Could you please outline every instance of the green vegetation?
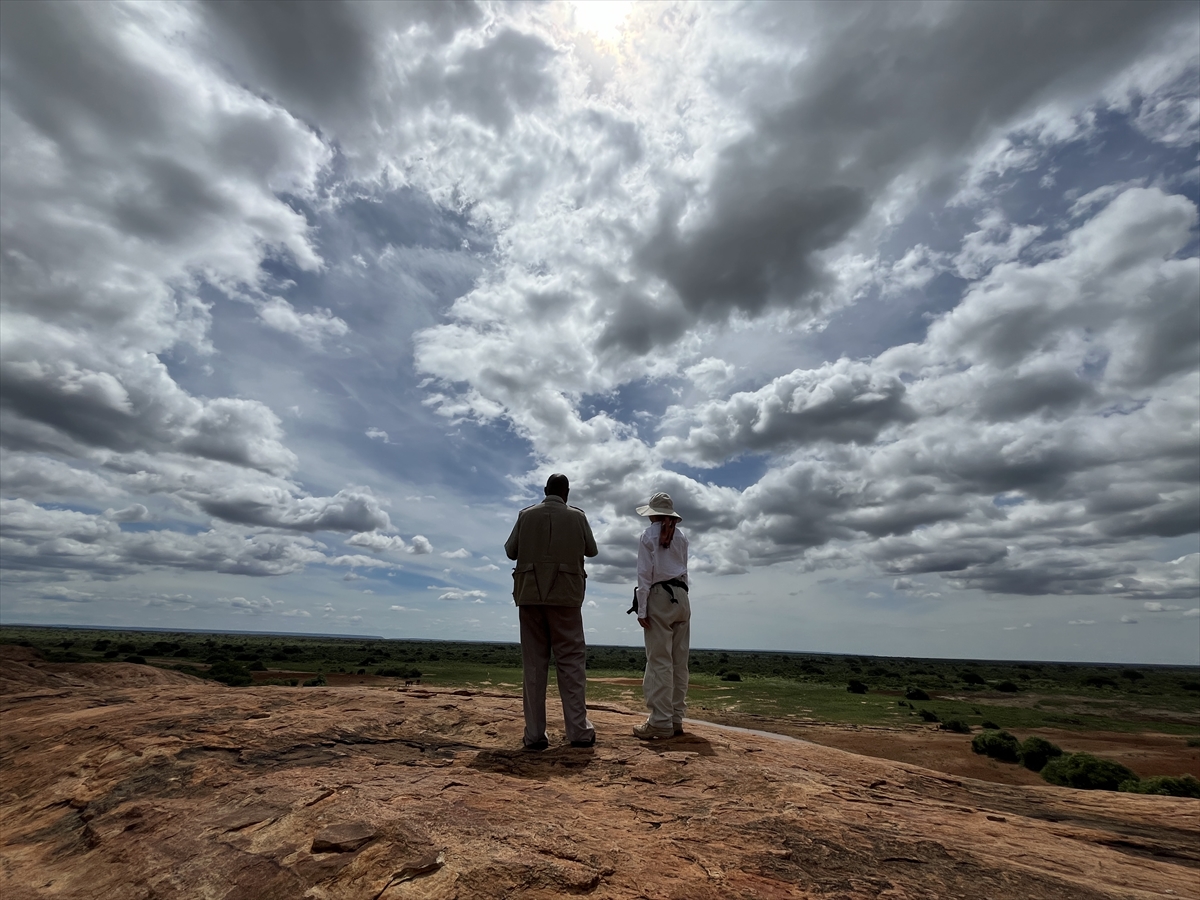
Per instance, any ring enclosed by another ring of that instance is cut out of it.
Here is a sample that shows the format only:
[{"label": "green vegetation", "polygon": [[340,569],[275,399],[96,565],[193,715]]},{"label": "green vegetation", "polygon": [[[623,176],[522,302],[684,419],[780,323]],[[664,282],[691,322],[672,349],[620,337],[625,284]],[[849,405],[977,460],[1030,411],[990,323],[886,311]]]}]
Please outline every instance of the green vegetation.
[{"label": "green vegetation", "polygon": [[1043,778],[1051,784],[1082,789],[1116,790],[1123,785],[1138,782],[1138,777],[1132,770],[1114,761],[1099,758],[1087,753],[1080,752],[1061,756],[1047,762],[1041,773]]},{"label": "green vegetation", "polygon": [[1020,757],[1020,743],[1015,736],[1006,731],[985,731],[972,738],[972,751],[1004,762],[1017,762]]},{"label": "green vegetation", "polygon": [[1151,794],[1200,799],[1200,780],[1189,774],[1178,776],[1153,776],[1145,779],[1122,782],[1119,786],[1119,791],[1146,794]]},{"label": "green vegetation", "polygon": [[1049,760],[1062,756],[1063,752],[1061,748],[1049,741],[1038,736],[1031,736],[1021,744],[1019,753],[1021,763],[1028,769],[1035,772],[1041,772]]},{"label": "green vegetation", "polygon": [[[689,702],[697,718],[707,710],[785,717],[806,721],[900,726],[958,722],[972,728],[1023,732],[1039,728],[1085,731],[1158,731],[1196,739],[1200,725],[1196,692],[1200,687],[1200,671],[1196,667],[1122,666],[913,659],[798,653],[693,649],[690,662],[692,678]],[[150,665],[209,677],[232,670],[219,664],[234,663],[257,684],[301,685],[323,674],[327,681],[342,673],[420,681],[426,685],[482,687],[520,692],[522,658],[517,644],[312,637],[286,635],[127,631],[0,626],[0,643],[22,643],[36,648],[49,662],[119,662],[134,654]],[[588,649],[589,700],[641,705],[640,678],[646,661],[641,647],[593,646]],[[865,687],[865,694],[848,691],[852,681]]]}]

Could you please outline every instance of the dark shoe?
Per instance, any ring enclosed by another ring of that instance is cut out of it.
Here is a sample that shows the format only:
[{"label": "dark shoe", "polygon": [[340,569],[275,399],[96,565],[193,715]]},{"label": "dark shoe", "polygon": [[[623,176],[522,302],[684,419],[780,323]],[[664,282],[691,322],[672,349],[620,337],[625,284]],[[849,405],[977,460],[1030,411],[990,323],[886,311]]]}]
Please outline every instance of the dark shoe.
[{"label": "dark shoe", "polygon": [[548,740],[543,738],[530,744],[523,744],[523,750],[533,752],[543,751],[547,749],[549,745]]},{"label": "dark shoe", "polygon": [[574,740],[570,742],[570,746],[574,748],[592,748],[595,744],[595,735],[590,740]]},{"label": "dark shoe", "polygon": [[686,733],[681,725],[675,725],[673,728],[673,736],[677,737],[682,736]]}]

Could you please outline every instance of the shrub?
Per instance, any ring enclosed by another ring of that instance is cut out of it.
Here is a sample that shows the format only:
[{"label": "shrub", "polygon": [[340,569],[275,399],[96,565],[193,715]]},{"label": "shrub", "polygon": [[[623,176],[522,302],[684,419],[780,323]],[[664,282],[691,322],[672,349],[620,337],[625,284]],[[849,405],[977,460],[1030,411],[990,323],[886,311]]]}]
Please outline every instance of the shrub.
[{"label": "shrub", "polygon": [[1125,766],[1110,760],[1098,758],[1088,753],[1079,752],[1058,757],[1047,762],[1041,773],[1043,778],[1051,784],[1082,789],[1116,790],[1125,782],[1137,780],[1137,775]]},{"label": "shrub", "polygon": [[898,700],[896,704],[900,707],[906,707],[911,708],[909,703],[904,700]]},{"label": "shrub", "polygon": [[125,657],[124,661],[128,663],[142,664],[146,664],[146,660],[143,656],[135,654],[130,654]]},{"label": "shrub", "polygon": [[109,650],[104,652],[104,658],[109,659],[113,659],[119,655],[119,650]]},{"label": "shrub", "polygon": [[1200,691],[1200,681],[1180,681],[1180,686],[1183,690],[1192,691]]},{"label": "shrub", "polygon": [[1200,737],[1188,737],[1186,743],[1187,747],[1200,747]]},{"label": "shrub", "polygon": [[173,656],[177,658],[186,658],[191,655],[191,651],[187,647],[182,647],[174,652]]},{"label": "shrub", "polygon": [[981,724],[981,728],[988,730],[1000,730],[1000,726],[989,720],[984,720]]},{"label": "shrub", "polygon": [[923,701],[930,701],[930,696],[922,689],[911,687],[906,690],[905,697],[908,700]]},{"label": "shrub", "polygon": [[736,682],[741,682],[741,677],[738,672],[732,671],[734,672],[727,672],[721,676],[721,681]]},{"label": "shrub", "polygon": [[986,684],[985,680],[977,673],[972,671],[963,671],[959,677],[964,683],[974,685],[982,685]]},{"label": "shrub", "polygon": [[1135,669],[1125,669],[1120,672],[1122,677],[1127,679],[1133,682],[1144,678],[1143,674],[1139,671]]},{"label": "shrub", "polygon": [[266,667],[260,659],[255,660],[246,668],[250,671],[262,672],[267,670]]},{"label": "shrub", "polygon": [[969,734],[971,730],[969,725],[961,720],[954,719],[941,723],[940,728],[947,731],[964,734]]},{"label": "shrub", "polygon": [[1025,768],[1039,773],[1050,759],[1061,756],[1063,752],[1061,748],[1046,739],[1036,736],[1031,736],[1022,743],[1020,749],[1020,759]]},{"label": "shrub", "polygon": [[360,675],[364,675],[367,673],[366,672],[365,668],[359,668],[356,674]]},{"label": "shrub", "polygon": [[93,645],[92,650],[98,652],[102,652],[108,649],[108,648],[112,641],[105,639],[99,639]]},{"label": "shrub", "polygon": [[1115,680],[1107,676],[1097,675],[1092,675],[1085,678],[1083,682],[1086,686],[1100,688],[1108,687],[1117,688],[1118,684]]},{"label": "shrub", "polygon": [[972,751],[1003,762],[1018,762],[1020,753],[1020,745],[1016,737],[1005,731],[986,731],[972,738]]},{"label": "shrub", "polygon": [[[408,679],[419,679],[422,674],[420,670],[415,668],[390,667],[377,669],[374,673],[379,676],[403,678]],[[362,671],[358,674],[365,674]]]},{"label": "shrub", "polygon": [[1018,687],[1013,682],[1005,680],[1000,682],[995,686],[997,691],[1009,693],[1018,692]]},{"label": "shrub", "polygon": [[1200,780],[1189,774],[1178,776],[1153,776],[1145,779],[1137,780],[1131,779],[1119,784],[1118,791],[1200,799]]},{"label": "shrub", "polygon": [[926,709],[920,709],[919,713],[922,719],[927,722],[939,722],[940,720],[937,714],[930,710]]},{"label": "shrub", "polygon": [[232,686],[249,686],[252,682],[252,678],[248,671],[237,662],[225,660],[213,664],[205,674],[210,679]]},{"label": "shrub", "polygon": [[304,686],[326,686],[328,683],[324,675],[319,673],[315,677],[304,682]]},{"label": "shrub", "polygon": [[131,643],[124,643],[118,644],[116,649],[121,653],[131,654],[137,651],[136,645]]},{"label": "shrub", "polygon": [[847,691],[856,694],[864,694],[868,692],[868,688],[866,684],[856,679],[849,679]]}]

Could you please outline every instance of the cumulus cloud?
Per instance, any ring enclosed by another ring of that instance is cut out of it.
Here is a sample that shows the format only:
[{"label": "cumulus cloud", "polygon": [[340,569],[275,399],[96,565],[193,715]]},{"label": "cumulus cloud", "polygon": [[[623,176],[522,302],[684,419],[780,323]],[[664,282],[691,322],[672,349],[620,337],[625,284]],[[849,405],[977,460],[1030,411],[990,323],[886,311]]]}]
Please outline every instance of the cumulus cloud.
[{"label": "cumulus cloud", "polygon": [[440,555],[443,557],[453,559],[462,559],[471,557],[471,553],[464,548],[460,548],[453,551],[443,551]]},{"label": "cumulus cloud", "polygon": [[451,590],[443,593],[437,598],[441,600],[458,601],[469,600],[476,602],[482,602],[487,596],[487,592],[476,590]]},{"label": "cumulus cloud", "polygon": [[375,552],[392,552],[422,555],[432,553],[432,546],[424,536],[415,534],[410,543],[398,535],[387,535],[376,532],[360,532],[345,540],[348,545],[363,547]]},{"label": "cumulus cloud", "polygon": [[798,370],[779,378],[757,392],[736,393],[726,401],[714,401],[689,409],[674,407],[667,411],[664,429],[689,428],[685,438],[665,438],[658,447],[669,458],[681,459],[696,465],[716,465],[741,452],[785,451],[799,445],[825,441],[871,443],[888,424],[912,420],[913,414],[904,404],[905,386],[897,377],[873,371],[869,366],[843,359],[816,370]]},{"label": "cumulus cloud", "polygon": [[230,598],[218,597],[218,603],[226,605],[232,612],[255,615],[259,615],[275,611],[286,605],[284,601],[278,600],[272,600],[264,595],[256,599],[249,599],[239,596]]},{"label": "cumulus cloud", "polygon": [[306,344],[319,348],[327,338],[344,336],[350,330],[345,321],[334,315],[327,309],[318,309],[310,313],[299,313],[286,299],[275,297],[259,306],[258,313],[260,319],[269,327],[294,336]]}]

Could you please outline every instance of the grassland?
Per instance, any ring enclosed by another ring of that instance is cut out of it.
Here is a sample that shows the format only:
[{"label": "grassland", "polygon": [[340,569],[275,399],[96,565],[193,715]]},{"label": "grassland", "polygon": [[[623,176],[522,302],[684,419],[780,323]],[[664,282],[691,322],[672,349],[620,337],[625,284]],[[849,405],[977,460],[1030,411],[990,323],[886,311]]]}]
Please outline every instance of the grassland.
[{"label": "grassland", "polygon": [[[1051,728],[1070,731],[1150,731],[1191,736],[1200,735],[1200,670],[1194,667],[1084,665],[1064,663],[918,659],[746,651],[694,650],[691,658],[692,684],[689,700],[692,714],[703,719],[706,713],[736,713],[793,719],[801,722],[896,726],[954,719],[975,727],[988,723],[1007,729]],[[79,629],[0,626],[0,642],[33,646],[49,661],[77,662],[138,661],[234,683],[302,683],[322,677],[356,675],[421,681],[431,685],[472,686],[519,692],[521,680],[520,651],[516,644]],[[589,701],[640,706],[644,654],[640,648],[596,646],[589,648]],[[853,680],[865,687],[864,694],[847,690]]]}]

